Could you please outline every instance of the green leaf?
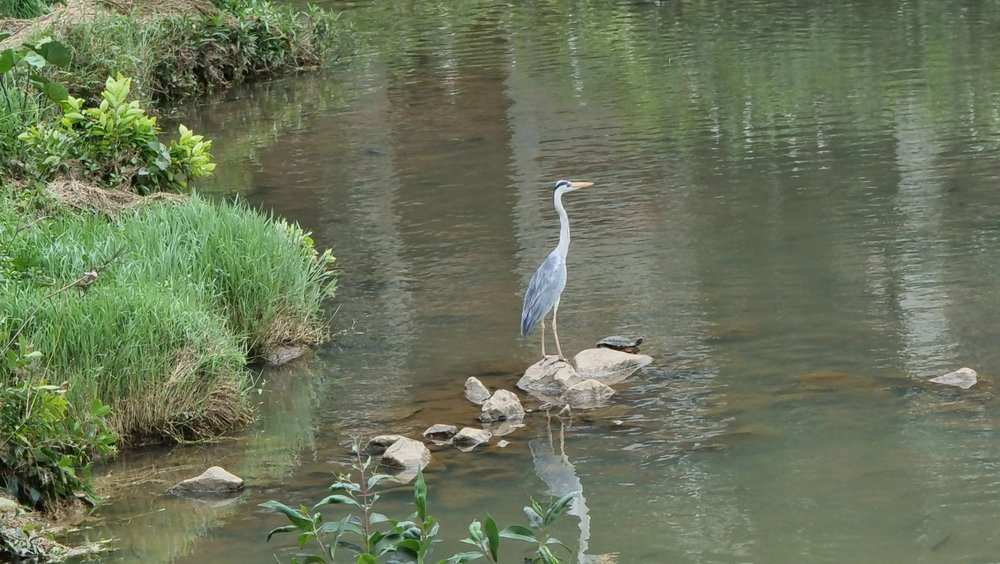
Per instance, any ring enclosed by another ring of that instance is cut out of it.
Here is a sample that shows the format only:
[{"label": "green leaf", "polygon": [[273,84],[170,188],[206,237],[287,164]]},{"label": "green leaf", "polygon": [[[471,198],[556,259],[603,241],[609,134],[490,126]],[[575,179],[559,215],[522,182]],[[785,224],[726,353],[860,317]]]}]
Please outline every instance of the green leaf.
[{"label": "green leaf", "polygon": [[482,557],[482,554],[477,552],[467,552],[465,553],[459,553],[452,556],[446,560],[439,562],[439,564],[445,563],[446,564],[459,564],[476,560]]},{"label": "green leaf", "polygon": [[383,514],[375,512],[372,512],[369,516],[369,520],[370,524],[376,524],[389,521],[391,520]]},{"label": "green leaf", "polygon": [[543,521],[544,525],[546,526],[550,524],[561,514],[564,509],[580,492],[578,490],[567,494],[552,503],[545,513]]},{"label": "green leaf", "polygon": [[345,504],[357,506],[360,504],[352,498],[341,494],[334,494],[326,497],[312,507],[315,509],[323,505],[334,504]]},{"label": "green leaf", "polygon": [[415,539],[405,539],[400,541],[396,544],[396,548],[403,550],[414,555],[418,554],[420,550],[421,545],[419,541]]},{"label": "green leaf", "polygon": [[[329,486],[329,490],[334,492],[339,491],[348,491],[355,492],[360,491],[360,486],[355,483],[347,481],[339,481]],[[169,154],[168,159],[169,161]]]},{"label": "green leaf", "polygon": [[272,500],[258,505],[273,511],[284,514],[294,525],[301,529],[306,530],[311,529],[313,525],[313,520],[303,512],[289,507],[286,505],[277,501]]},{"label": "green leaf", "polygon": [[0,41],[2,41],[10,37],[12,33],[8,32],[0,32]]},{"label": "green leaf", "polygon": [[11,70],[18,60],[16,53],[11,49],[5,49],[0,52],[0,74],[3,74]]},{"label": "green leaf", "polygon": [[535,535],[534,531],[522,525],[511,525],[506,527],[499,532],[499,536],[503,538],[526,541],[527,542],[537,543],[538,541]]},{"label": "green leaf", "polygon": [[303,561],[303,564],[315,564],[313,563],[325,564],[326,560],[322,557],[317,555],[307,555]]},{"label": "green leaf", "polygon": [[23,55],[23,59],[26,63],[35,68],[40,69],[44,67],[46,63],[45,59],[43,57],[33,50],[29,50]]},{"label": "green leaf", "polygon": [[535,528],[541,528],[543,520],[540,512],[536,512],[532,507],[524,506],[522,510],[527,520],[530,527]]},{"label": "green leaf", "polygon": [[68,90],[61,84],[47,79],[38,75],[32,75],[29,80],[36,88],[42,92],[51,100],[58,103],[68,98],[69,96]]},{"label": "green leaf", "polygon": [[474,521],[470,523],[468,528],[470,539],[476,543],[481,542],[485,537],[483,536],[482,525],[478,520],[474,520]]},{"label": "green leaf", "polygon": [[426,519],[427,488],[422,471],[418,471],[417,477],[414,487],[414,495],[419,517],[422,521]]},{"label": "green leaf", "polygon": [[499,533],[497,525],[494,519],[488,515],[485,521],[485,531],[488,541],[488,545],[491,557],[494,561],[498,561],[498,557],[497,555],[499,547]]},{"label": "green leaf", "polygon": [[35,51],[50,63],[60,67],[66,67],[71,61],[71,54],[67,47],[58,41],[49,41],[34,47]]},{"label": "green leaf", "polygon": [[544,564],[559,564],[559,561],[551,552],[546,546],[543,545],[538,548],[537,553],[540,557],[543,563]]},{"label": "green leaf", "polygon": [[283,533],[290,532],[298,530],[298,527],[294,525],[287,525],[278,527],[270,531],[267,536],[267,543],[273,535],[277,533]]},{"label": "green leaf", "polygon": [[357,564],[378,564],[377,558],[373,555],[369,554],[360,554],[357,560]]}]

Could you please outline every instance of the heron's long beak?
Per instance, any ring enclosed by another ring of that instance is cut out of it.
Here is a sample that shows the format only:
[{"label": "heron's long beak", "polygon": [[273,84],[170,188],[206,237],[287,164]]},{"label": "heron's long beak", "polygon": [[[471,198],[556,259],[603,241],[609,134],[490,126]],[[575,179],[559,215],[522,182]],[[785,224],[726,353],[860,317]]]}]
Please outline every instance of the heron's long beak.
[{"label": "heron's long beak", "polygon": [[578,182],[571,182],[571,187],[575,190],[587,188],[593,186],[594,184],[593,182],[583,181]]}]

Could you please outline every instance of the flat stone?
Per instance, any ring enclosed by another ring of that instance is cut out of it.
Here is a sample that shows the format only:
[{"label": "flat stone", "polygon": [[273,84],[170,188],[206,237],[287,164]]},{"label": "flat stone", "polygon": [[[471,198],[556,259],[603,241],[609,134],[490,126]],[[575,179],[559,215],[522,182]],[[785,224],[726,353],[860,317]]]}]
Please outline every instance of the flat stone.
[{"label": "flat stone", "polygon": [[242,490],[245,486],[244,480],[230,473],[221,467],[215,466],[209,468],[199,476],[181,481],[170,489],[171,492],[181,494],[226,494]]},{"label": "flat stone", "polygon": [[582,380],[575,369],[567,362],[560,360],[543,359],[530,366],[518,382],[517,387],[544,400],[559,398],[571,387]]},{"label": "flat stone", "polygon": [[969,389],[977,383],[977,374],[975,370],[967,367],[963,367],[953,372],[928,380],[934,383],[958,387],[962,389]]},{"label": "flat stone", "polygon": [[493,435],[488,430],[465,427],[456,434],[452,441],[457,447],[469,447],[466,451],[470,450],[476,446],[490,442]]},{"label": "flat stone", "polygon": [[365,453],[372,455],[382,455],[387,449],[398,441],[404,438],[402,435],[390,434],[376,436],[370,439],[365,448]]},{"label": "flat stone", "polygon": [[300,357],[310,350],[308,346],[281,346],[265,352],[263,356],[266,363],[271,366],[281,366],[295,359]]},{"label": "flat stone", "polygon": [[525,413],[524,409],[516,395],[510,391],[501,389],[496,391],[482,406],[482,412],[480,416],[480,420],[486,422],[520,419],[524,417]]},{"label": "flat stone", "polygon": [[425,430],[422,434],[425,438],[442,439],[447,439],[453,437],[457,431],[457,427],[453,425],[441,424],[435,424]]},{"label": "flat stone", "polygon": [[594,379],[587,379],[571,387],[564,395],[563,402],[573,408],[588,408],[600,406],[616,392],[608,385]]},{"label": "flat stone", "polygon": [[579,377],[584,378],[595,379],[603,383],[610,385],[623,381],[641,368],[650,364],[653,359],[647,355],[629,353],[603,347],[583,350],[576,355],[573,362]]},{"label": "flat stone", "polygon": [[480,406],[492,396],[488,388],[478,379],[474,377],[469,377],[465,383],[465,397],[470,401]]},{"label": "flat stone", "polygon": [[425,468],[430,461],[431,454],[429,450],[423,442],[412,439],[401,437],[385,450],[382,456],[382,464],[386,466],[397,468],[419,470]]}]

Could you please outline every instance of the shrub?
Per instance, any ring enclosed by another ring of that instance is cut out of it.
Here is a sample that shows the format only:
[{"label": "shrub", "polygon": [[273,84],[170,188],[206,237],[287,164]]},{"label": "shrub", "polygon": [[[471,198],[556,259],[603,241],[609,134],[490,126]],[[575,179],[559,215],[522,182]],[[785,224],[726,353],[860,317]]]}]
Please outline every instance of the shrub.
[{"label": "shrub", "polygon": [[27,352],[23,344],[17,351],[8,345],[3,361],[5,373],[17,375],[16,381],[0,387],[0,487],[4,487],[10,495],[37,509],[52,510],[60,498],[70,497],[79,492],[93,498],[93,493],[87,481],[93,459],[114,454],[117,437],[108,430],[105,420],[111,409],[94,399],[86,409],[79,409],[67,400],[65,387],[47,384],[43,381],[33,382],[30,373],[33,363],[43,355],[36,351]]},{"label": "shrub", "polygon": [[63,115],[58,124],[41,123],[30,127],[18,137],[28,145],[40,179],[49,179],[58,171],[80,167],[87,176],[110,186],[131,189],[141,194],[157,191],[186,188],[190,179],[210,174],[215,167],[210,154],[211,143],[181,125],[179,129],[180,137],[170,142],[169,148],[159,140],[160,130],[154,117],[148,117],[137,101],[127,101],[131,90],[131,80],[118,74],[116,78],[108,78],[98,107],[85,107],[82,99],[70,96],[62,101]]}]

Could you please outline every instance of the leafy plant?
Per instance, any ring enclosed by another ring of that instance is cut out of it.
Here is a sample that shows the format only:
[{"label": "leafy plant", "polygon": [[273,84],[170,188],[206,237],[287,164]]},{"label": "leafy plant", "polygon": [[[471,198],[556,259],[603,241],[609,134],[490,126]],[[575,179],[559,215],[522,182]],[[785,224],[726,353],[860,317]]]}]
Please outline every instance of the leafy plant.
[{"label": "leafy plant", "polygon": [[171,141],[169,148],[160,141],[156,118],[148,116],[137,101],[127,101],[131,90],[131,79],[118,75],[107,80],[100,104],[95,107],[84,107],[84,100],[70,96],[62,101],[63,115],[58,125],[40,123],[27,129],[18,137],[35,150],[40,178],[49,178],[57,170],[79,165],[92,176],[109,185],[134,190],[142,194],[154,191],[186,188],[190,179],[210,174],[215,167],[210,154],[211,142],[180,125],[178,139]]},{"label": "leafy plant", "polygon": [[[350,473],[341,473],[330,487],[332,493],[308,509],[304,505],[296,509],[274,500],[259,505],[285,515],[291,523],[269,531],[267,540],[277,533],[298,532],[297,542],[301,551],[311,542],[320,547],[322,553],[305,555],[303,561],[293,557],[292,563],[321,563],[334,562],[338,546],[348,548],[356,555],[358,564],[376,564],[381,557],[394,552],[405,552],[419,564],[427,562],[432,546],[438,542],[439,522],[427,512],[427,488],[423,473],[418,473],[413,490],[416,510],[405,520],[395,520],[373,510],[378,498],[377,487],[390,476],[371,472],[372,458],[361,459],[359,440],[355,440],[356,460],[351,467],[361,475],[356,482]],[[536,546],[532,561],[544,564],[557,564],[561,561],[550,550],[550,546],[561,546],[572,555],[568,547],[547,533],[545,529],[556,520],[578,492],[573,492],[554,501],[549,507],[544,509],[533,499],[524,509],[529,526],[513,525],[500,529],[490,515],[483,522],[473,521],[468,527],[469,537],[460,541],[475,547],[477,551],[460,553],[443,560],[438,564],[456,564],[484,558],[491,562],[498,562],[501,538],[531,542]],[[338,521],[327,521],[317,509],[325,505],[343,505],[359,511],[359,515],[350,514]],[[344,540],[345,535],[360,538],[360,543]]]},{"label": "leafy plant", "polygon": [[[0,50],[0,170],[23,169],[20,159],[23,147],[17,137],[27,126],[40,120],[47,106],[46,101],[59,102],[69,95],[64,86],[45,77],[44,70],[48,65],[65,66],[71,62],[70,51],[61,43],[45,38],[33,44],[24,44],[17,49],[9,48]],[[10,33],[0,33],[0,41],[8,37]]]},{"label": "leafy plant", "polygon": [[[81,491],[91,499],[95,497],[88,482],[90,467],[94,459],[108,456],[116,452],[117,437],[108,429],[105,420],[112,410],[96,399],[85,409],[78,409],[66,399],[66,387],[47,384],[43,381],[32,383],[30,377],[22,377],[14,384],[0,387],[0,444],[0,484],[12,495],[36,508],[51,509],[60,498],[69,497]],[[8,376],[29,373],[33,365],[43,355],[38,351],[31,351],[22,340],[18,349],[9,348],[3,359],[3,372]]]}]

